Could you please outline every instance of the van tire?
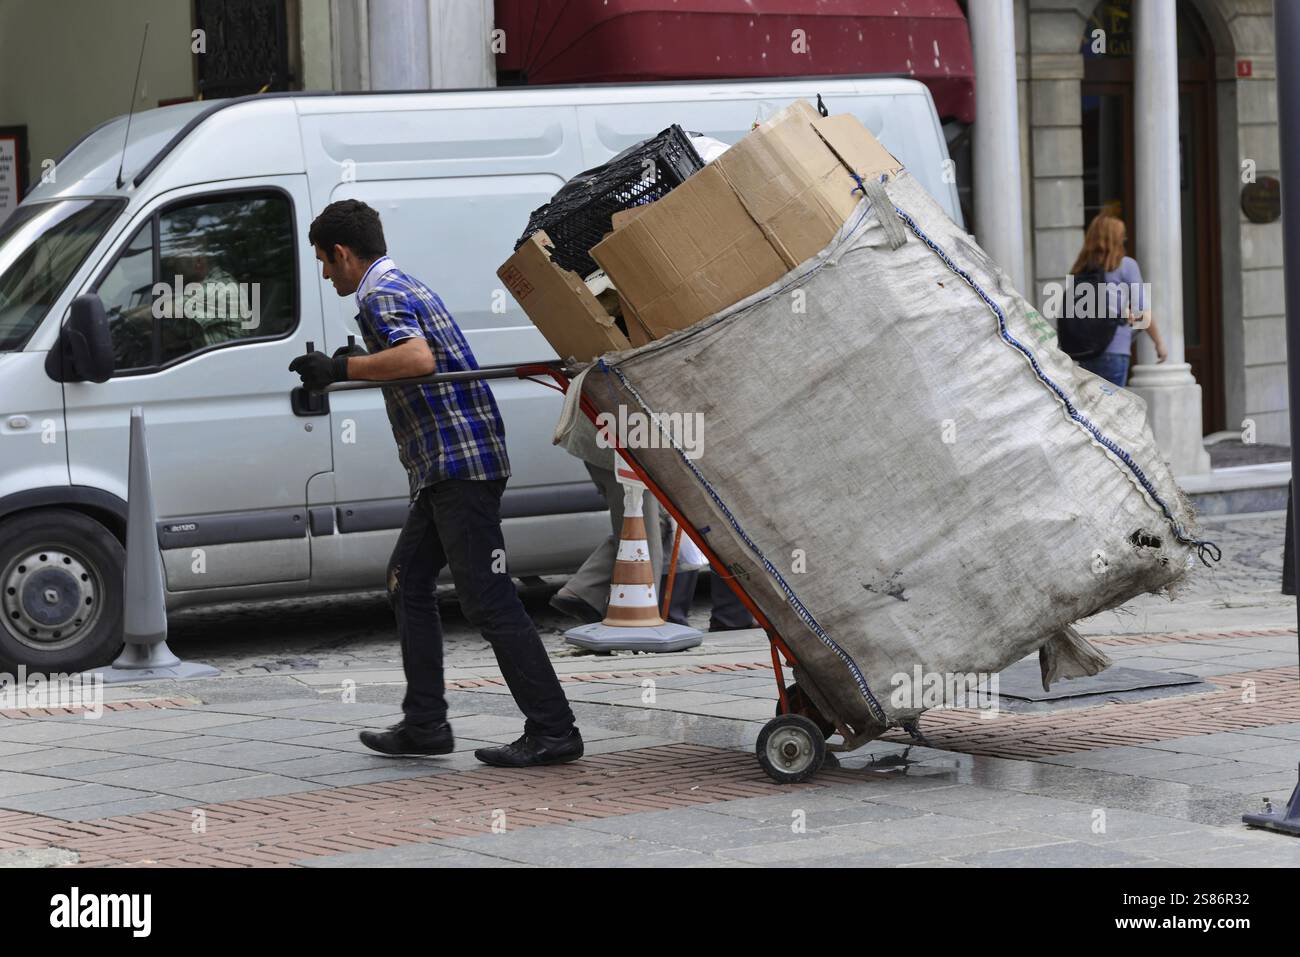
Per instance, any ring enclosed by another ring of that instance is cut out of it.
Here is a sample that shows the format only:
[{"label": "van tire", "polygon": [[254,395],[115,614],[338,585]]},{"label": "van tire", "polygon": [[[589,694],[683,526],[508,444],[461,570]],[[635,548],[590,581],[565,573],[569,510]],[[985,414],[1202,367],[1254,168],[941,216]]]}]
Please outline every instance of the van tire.
[{"label": "van tire", "polygon": [[0,666],[13,673],[20,664],[32,672],[45,673],[82,671],[110,663],[122,646],[125,548],[107,528],[85,514],[68,509],[52,508],[24,512],[0,522]]}]

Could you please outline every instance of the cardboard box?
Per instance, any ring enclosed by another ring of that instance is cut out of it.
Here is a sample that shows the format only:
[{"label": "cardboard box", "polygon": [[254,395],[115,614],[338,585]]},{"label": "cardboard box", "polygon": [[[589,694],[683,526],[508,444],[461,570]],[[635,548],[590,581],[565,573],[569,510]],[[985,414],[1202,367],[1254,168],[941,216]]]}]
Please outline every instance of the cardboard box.
[{"label": "cardboard box", "polygon": [[497,275],[554,349],[562,360],[572,357],[580,361],[589,361],[607,352],[629,349],[632,344],[577,274],[561,268],[553,262],[548,251],[551,247],[549,237],[542,231],[537,231],[498,270]]},{"label": "cardboard box", "polygon": [[625,303],[629,323],[639,321],[656,338],[692,324],[760,290],[825,247],[862,198],[849,169],[864,177],[898,172],[902,167],[855,117],[846,114],[822,118],[807,101],[797,101],[767,121],[664,198],[644,208],[594,247],[591,254],[613,281]]}]

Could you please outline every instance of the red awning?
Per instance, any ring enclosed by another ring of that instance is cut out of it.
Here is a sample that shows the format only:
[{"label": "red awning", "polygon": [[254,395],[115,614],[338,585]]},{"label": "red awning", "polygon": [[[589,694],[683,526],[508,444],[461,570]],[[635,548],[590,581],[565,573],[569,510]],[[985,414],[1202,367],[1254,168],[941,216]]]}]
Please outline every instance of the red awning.
[{"label": "red awning", "polygon": [[[528,84],[646,81],[852,74],[900,74],[914,77],[928,85],[941,118],[974,121],[973,57],[967,23],[956,0],[496,0],[496,26],[505,31],[506,51],[498,56],[498,70],[520,72]],[[802,29],[806,52],[795,50],[794,31]]]}]

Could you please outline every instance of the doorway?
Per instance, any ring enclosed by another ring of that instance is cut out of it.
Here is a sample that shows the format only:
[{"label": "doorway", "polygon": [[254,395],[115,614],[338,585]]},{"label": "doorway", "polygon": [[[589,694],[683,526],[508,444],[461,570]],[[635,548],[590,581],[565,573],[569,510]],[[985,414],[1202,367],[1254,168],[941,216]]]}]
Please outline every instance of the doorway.
[{"label": "doorway", "polygon": [[[1191,3],[1177,4],[1177,36],[1179,63],[1179,115],[1183,304],[1183,330],[1186,360],[1202,390],[1202,422],[1206,434],[1225,428],[1219,223],[1217,205],[1214,49],[1207,29]],[[1104,209],[1126,220],[1132,256],[1143,226],[1136,216],[1134,178],[1134,113],[1131,0],[1101,0],[1085,26],[1081,49],[1085,65],[1081,94],[1085,224]],[[1105,52],[1095,49],[1094,30],[1105,30]],[[1158,321],[1169,322],[1168,316],[1158,316]]]}]

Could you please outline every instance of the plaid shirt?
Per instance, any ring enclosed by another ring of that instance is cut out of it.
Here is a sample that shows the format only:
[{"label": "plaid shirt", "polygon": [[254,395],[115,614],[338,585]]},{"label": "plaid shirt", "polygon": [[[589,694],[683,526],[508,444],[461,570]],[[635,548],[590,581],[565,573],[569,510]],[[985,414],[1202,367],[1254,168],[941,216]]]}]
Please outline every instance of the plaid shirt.
[{"label": "plaid shirt", "polygon": [[[448,479],[477,480],[503,479],[510,476],[503,422],[491,391],[485,381],[464,381],[433,385],[384,387],[382,391],[401,460],[408,473],[412,499],[426,486]],[[435,359],[437,373],[478,369],[477,363],[465,337],[438,296],[420,281],[402,272],[385,257],[374,264],[364,278],[358,292],[360,311],[356,319],[368,351],[374,353],[408,338],[424,337]]]}]

